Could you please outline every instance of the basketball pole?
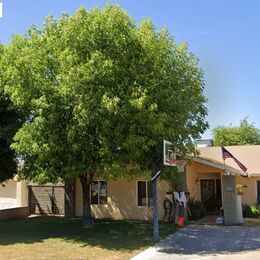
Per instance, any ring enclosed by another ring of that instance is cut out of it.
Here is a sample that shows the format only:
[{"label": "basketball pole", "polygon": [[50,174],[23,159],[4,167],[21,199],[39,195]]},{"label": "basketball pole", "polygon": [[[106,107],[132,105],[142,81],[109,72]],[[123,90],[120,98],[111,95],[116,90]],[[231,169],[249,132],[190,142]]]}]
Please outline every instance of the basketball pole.
[{"label": "basketball pole", "polygon": [[[154,239],[155,241],[159,240],[159,231],[158,214],[158,209],[157,192],[157,178],[155,178],[152,182],[153,201],[153,223]],[[154,161],[152,165],[152,180],[156,173],[156,162]]]}]

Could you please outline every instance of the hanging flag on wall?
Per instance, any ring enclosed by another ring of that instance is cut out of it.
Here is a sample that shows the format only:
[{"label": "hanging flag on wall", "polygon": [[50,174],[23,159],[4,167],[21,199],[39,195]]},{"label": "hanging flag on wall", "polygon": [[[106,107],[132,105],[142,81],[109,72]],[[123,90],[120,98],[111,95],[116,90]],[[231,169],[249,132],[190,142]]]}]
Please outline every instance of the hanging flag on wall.
[{"label": "hanging flag on wall", "polygon": [[236,158],[227,150],[223,147],[221,147],[222,151],[222,156],[224,161],[225,160],[228,158],[232,158],[237,164],[243,172],[246,172],[247,170],[247,168]]}]

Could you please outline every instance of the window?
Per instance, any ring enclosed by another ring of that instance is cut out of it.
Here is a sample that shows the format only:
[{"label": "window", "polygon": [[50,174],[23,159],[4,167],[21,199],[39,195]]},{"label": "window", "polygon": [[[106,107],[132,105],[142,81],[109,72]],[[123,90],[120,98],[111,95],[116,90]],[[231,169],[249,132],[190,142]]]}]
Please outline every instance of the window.
[{"label": "window", "polygon": [[147,181],[137,181],[137,200],[138,206],[144,206],[151,207],[153,202],[152,201],[152,189],[151,182]]},{"label": "window", "polygon": [[260,181],[257,181],[257,204],[260,205]]},{"label": "window", "polygon": [[107,204],[107,182],[103,181],[93,181],[91,184],[91,190],[90,188],[91,196],[91,204],[100,205]]}]

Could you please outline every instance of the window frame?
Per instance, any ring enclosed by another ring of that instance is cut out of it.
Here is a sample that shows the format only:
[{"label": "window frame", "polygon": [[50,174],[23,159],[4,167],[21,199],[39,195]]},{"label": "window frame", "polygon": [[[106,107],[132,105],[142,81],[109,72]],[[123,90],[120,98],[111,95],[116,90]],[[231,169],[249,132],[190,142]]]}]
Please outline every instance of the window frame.
[{"label": "window frame", "polygon": [[[149,182],[151,186],[151,192],[152,190],[152,182],[147,180],[137,180],[136,183],[136,204],[138,208],[153,208],[153,202],[150,206],[149,203],[149,195],[148,188]],[[145,190],[146,188],[145,192],[146,196],[145,199],[146,203],[145,204],[147,205],[139,205],[138,202],[138,183],[141,182],[145,182]],[[153,199],[153,195],[152,197],[151,195],[151,199]],[[152,191],[151,194],[152,195]]]},{"label": "window frame", "polygon": [[[93,180],[90,185],[90,195],[89,193],[90,199],[90,205],[98,205],[96,206],[104,205],[104,206],[108,205],[107,201],[108,195],[108,182],[103,180]],[[98,184],[98,193],[97,191],[98,197],[97,195],[98,199],[98,203],[96,204],[92,204],[92,186],[91,188],[93,182],[97,182]],[[104,182],[106,185],[106,202],[105,204],[101,204],[100,201],[100,197],[101,195],[100,190],[101,182]]]}]

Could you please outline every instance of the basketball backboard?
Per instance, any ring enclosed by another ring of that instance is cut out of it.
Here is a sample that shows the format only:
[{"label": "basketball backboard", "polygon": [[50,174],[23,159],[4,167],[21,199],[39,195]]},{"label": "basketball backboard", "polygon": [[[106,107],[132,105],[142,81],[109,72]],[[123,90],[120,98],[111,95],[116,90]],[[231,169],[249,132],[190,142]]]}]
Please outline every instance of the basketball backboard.
[{"label": "basketball backboard", "polygon": [[163,164],[169,166],[175,166],[174,161],[175,159],[176,161],[176,156],[175,149],[173,145],[174,144],[168,141],[164,140],[163,143]]},{"label": "basketball backboard", "polygon": [[184,172],[184,169],[186,164],[186,160],[181,159],[177,159],[176,157],[177,153],[177,150],[171,142],[164,140],[163,143],[163,164],[167,166],[177,167],[178,172]]}]

